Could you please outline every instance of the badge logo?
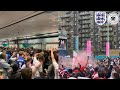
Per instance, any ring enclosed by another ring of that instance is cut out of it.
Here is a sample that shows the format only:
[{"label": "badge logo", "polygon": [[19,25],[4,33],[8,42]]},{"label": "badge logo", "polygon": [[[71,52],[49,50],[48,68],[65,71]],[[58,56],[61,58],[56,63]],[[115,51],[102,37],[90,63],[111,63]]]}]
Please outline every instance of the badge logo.
[{"label": "badge logo", "polygon": [[107,19],[109,24],[114,25],[118,24],[119,22],[119,15],[116,13],[113,12],[109,14],[108,15]]},{"label": "badge logo", "polygon": [[107,20],[106,16],[106,12],[101,11],[97,11],[96,13],[95,11],[95,22],[97,25],[101,25],[105,24]]}]

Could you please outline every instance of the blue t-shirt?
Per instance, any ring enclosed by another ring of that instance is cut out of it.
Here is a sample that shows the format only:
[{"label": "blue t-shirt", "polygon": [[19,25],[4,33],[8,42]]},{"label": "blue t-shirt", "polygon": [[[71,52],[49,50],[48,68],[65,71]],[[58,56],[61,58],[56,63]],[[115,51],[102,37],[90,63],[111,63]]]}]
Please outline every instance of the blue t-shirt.
[{"label": "blue t-shirt", "polygon": [[7,51],[7,60],[9,63],[9,60],[12,55],[10,51]]},{"label": "blue t-shirt", "polygon": [[17,65],[18,63],[20,70],[21,68],[25,63],[25,61],[23,57],[19,57],[17,61]]}]

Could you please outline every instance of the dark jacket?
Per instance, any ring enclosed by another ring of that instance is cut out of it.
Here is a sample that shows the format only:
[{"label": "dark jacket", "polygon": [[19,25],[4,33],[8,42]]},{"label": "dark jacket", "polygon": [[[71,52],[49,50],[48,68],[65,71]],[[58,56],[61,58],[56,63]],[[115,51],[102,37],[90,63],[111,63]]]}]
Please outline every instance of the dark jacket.
[{"label": "dark jacket", "polygon": [[9,75],[9,79],[21,79],[21,71],[19,69],[18,71],[14,71]]}]

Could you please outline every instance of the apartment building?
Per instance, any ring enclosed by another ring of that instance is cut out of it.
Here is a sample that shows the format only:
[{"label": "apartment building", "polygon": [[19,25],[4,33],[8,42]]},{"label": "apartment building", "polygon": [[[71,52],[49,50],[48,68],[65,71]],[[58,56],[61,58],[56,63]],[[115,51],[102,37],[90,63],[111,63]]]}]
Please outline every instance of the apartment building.
[{"label": "apartment building", "polygon": [[[81,50],[85,50],[86,48],[86,41],[89,39],[91,39],[92,43],[92,49],[94,54],[98,54],[102,53],[105,54],[105,46],[107,39],[108,30],[109,28],[109,32],[110,48],[112,49],[116,49],[120,48],[120,23],[117,25],[111,26],[113,25],[108,25],[107,22],[103,25],[101,26],[99,26],[96,24],[94,19],[95,11],[61,11],[59,15],[59,30],[61,31],[63,31],[61,30],[66,31],[67,35],[67,49],[74,49],[75,43],[74,44],[75,39],[74,38],[75,36],[79,36],[79,49]],[[113,11],[107,11],[106,10],[107,14]],[[119,14],[120,16],[120,12],[116,12]]]}]

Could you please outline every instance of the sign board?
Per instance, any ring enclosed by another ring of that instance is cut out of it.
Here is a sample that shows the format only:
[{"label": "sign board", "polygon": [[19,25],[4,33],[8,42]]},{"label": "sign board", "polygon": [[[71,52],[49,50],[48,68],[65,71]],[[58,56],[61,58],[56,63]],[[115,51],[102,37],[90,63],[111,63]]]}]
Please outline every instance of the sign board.
[{"label": "sign board", "polygon": [[102,11],[99,11],[95,12],[95,22],[97,25],[101,25],[105,24],[107,20],[106,16],[106,12]]},{"label": "sign board", "polygon": [[87,43],[87,47],[86,52],[87,50],[87,56],[91,56],[91,40],[88,40]]}]

